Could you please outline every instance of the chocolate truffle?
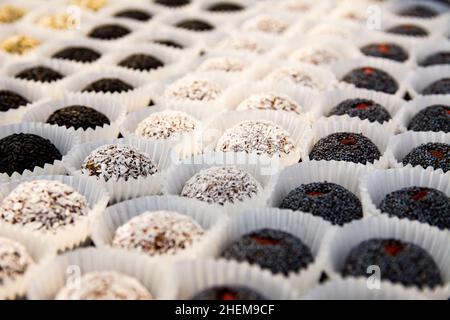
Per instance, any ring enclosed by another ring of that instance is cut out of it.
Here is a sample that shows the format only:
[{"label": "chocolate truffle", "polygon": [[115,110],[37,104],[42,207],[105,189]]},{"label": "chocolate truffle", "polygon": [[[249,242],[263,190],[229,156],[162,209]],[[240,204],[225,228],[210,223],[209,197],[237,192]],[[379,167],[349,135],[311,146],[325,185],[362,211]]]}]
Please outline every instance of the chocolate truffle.
[{"label": "chocolate truffle", "polygon": [[326,86],[322,83],[319,80],[312,72],[309,72],[300,67],[283,67],[274,70],[265,77],[265,80],[279,82],[284,84],[288,84],[288,83],[299,86],[314,90],[325,90]]},{"label": "chocolate truffle", "polygon": [[410,24],[402,24],[404,25],[400,25],[394,26],[386,30],[386,32],[400,35],[418,37],[425,37],[429,35],[429,32],[425,29],[419,26]]},{"label": "chocolate truffle", "polygon": [[334,224],[341,225],[363,217],[362,205],[359,199],[352,193],[338,184],[326,182],[319,182],[315,183],[303,184],[289,192],[289,193],[280,203],[279,208],[305,212],[318,216]]},{"label": "chocolate truffle", "polygon": [[214,71],[232,73],[242,72],[246,67],[247,69],[247,65],[242,59],[227,57],[219,57],[215,58],[211,58],[205,61],[199,66],[198,71]]},{"label": "chocolate truffle", "polygon": [[70,186],[58,181],[48,180],[34,180],[21,183],[8,195],[4,198],[0,205],[0,219],[4,222],[15,225],[19,225],[34,230],[46,232],[55,232],[68,226],[73,225],[86,218],[89,212],[89,205],[85,197]]},{"label": "chocolate truffle", "polygon": [[164,66],[163,62],[157,58],[151,55],[147,54],[133,54],[119,62],[119,66],[142,71],[148,71],[159,68]]},{"label": "chocolate truffle", "polygon": [[84,88],[81,92],[88,92],[119,93],[129,91],[135,89],[131,85],[117,78],[103,78],[93,82]]},{"label": "chocolate truffle", "polygon": [[193,296],[190,300],[267,300],[267,298],[262,295],[258,292],[253,289],[243,286],[235,286],[237,285],[227,286],[223,285],[221,286],[216,286],[205,289],[198,293]]},{"label": "chocolate truffle", "polygon": [[127,27],[117,24],[106,24],[108,25],[104,25],[98,26],[91,30],[88,35],[91,38],[99,39],[104,40],[113,40],[121,38],[127,35],[131,32]]},{"label": "chocolate truffle", "polygon": [[343,101],[333,108],[327,116],[339,115],[347,115],[351,117],[357,117],[363,120],[367,119],[371,122],[378,121],[376,122],[382,123],[391,119],[389,112],[382,106],[375,102],[371,100],[357,98],[359,99],[348,99]]},{"label": "chocolate truffle", "polygon": [[345,276],[360,277],[368,277],[367,271],[369,266],[377,265],[381,270],[380,274],[382,280],[386,280],[406,286],[429,287],[434,287],[443,283],[439,268],[431,256],[423,249],[419,246],[412,243],[402,241],[394,239],[370,239],[362,242],[349,251],[348,255],[345,259],[341,273]]},{"label": "chocolate truffle", "polygon": [[423,91],[422,94],[425,95],[445,95],[450,94],[450,78],[444,78],[435,81],[427,86]]},{"label": "chocolate truffle", "polygon": [[110,124],[109,119],[102,113],[92,108],[84,106],[78,105],[68,106],[57,110],[50,115],[46,122],[50,124],[55,124],[59,126],[63,126],[67,128],[72,128],[77,129],[81,128],[86,131],[89,128],[95,129],[97,127],[101,127],[106,124]]},{"label": "chocolate truffle", "polygon": [[212,101],[218,98],[222,91],[218,84],[208,80],[198,79],[180,79],[167,87],[165,91],[165,95],[168,99],[181,100],[202,101],[207,102]]},{"label": "chocolate truffle", "polygon": [[35,263],[25,247],[20,243],[0,236],[0,288],[24,276],[30,266]]},{"label": "chocolate truffle", "polygon": [[191,31],[201,32],[210,31],[214,29],[214,26],[209,23],[208,22],[197,19],[186,19],[174,24],[178,28],[185,29]]},{"label": "chocolate truffle", "polygon": [[177,7],[186,5],[190,3],[192,1],[188,0],[154,0],[154,3],[162,5],[168,7]]},{"label": "chocolate truffle", "polygon": [[22,133],[15,133],[0,139],[0,172],[11,175],[15,172],[21,174],[26,170],[33,171],[35,167],[44,167],[45,164],[52,164],[57,160],[61,160],[62,156],[60,152],[51,141],[34,134]]},{"label": "chocolate truffle", "polygon": [[399,45],[392,43],[377,43],[375,44],[370,44],[365,46],[360,49],[363,54],[369,56],[387,59],[396,61],[401,62],[408,60],[409,56],[408,52],[403,48]]},{"label": "chocolate truffle", "polygon": [[250,232],[229,244],[224,250],[220,256],[226,259],[230,259],[257,265],[264,269],[268,269],[274,273],[280,273],[287,275],[292,272],[297,272],[305,268],[315,260],[308,246],[303,243],[299,238],[289,233],[284,231],[266,228]]},{"label": "chocolate truffle", "polygon": [[413,166],[422,166],[424,169],[430,166],[437,170],[437,169],[441,169],[445,172],[450,171],[450,145],[443,143],[427,143],[419,146],[410,151],[405,157],[402,161],[403,165],[411,164]]},{"label": "chocolate truffle", "polygon": [[280,111],[293,112],[299,115],[302,111],[302,107],[295,101],[286,95],[272,92],[264,93],[253,94],[243,101],[237,106],[236,110],[269,110]]},{"label": "chocolate truffle", "polygon": [[136,279],[127,275],[113,271],[95,271],[84,274],[79,280],[79,285],[75,286],[68,282],[57,294],[55,298],[57,300],[151,300],[152,296],[144,286]]},{"label": "chocolate truffle", "polygon": [[150,176],[158,172],[157,167],[149,156],[131,147],[121,145],[108,144],[99,147],[91,152],[85,159],[82,164],[82,172],[91,176],[95,176],[106,181],[110,180],[117,181],[120,179],[127,181],[129,179],[136,179],[140,177],[145,177]]},{"label": "chocolate truffle", "polygon": [[298,62],[311,64],[316,65],[320,65],[333,63],[345,58],[343,54],[340,53],[332,48],[324,46],[316,45],[318,46],[309,46],[296,50],[288,57],[292,60]]},{"label": "chocolate truffle", "polygon": [[408,7],[402,10],[398,13],[401,16],[413,17],[418,18],[432,18],[438,16],[439,14],[436,10],[428,6],[420,5],[416,5]]},{"label": "chocolate truffle", "polygon": [[152,18],[152,14],[149,13],[143,10],[135,9],[126,9],[119,12],[118,12],[114,15],[115,17],[132,19],[133,20],[142,21],[142,22],[150,20]]},{"label": "chocolate truffle", "polygon": [[40,45],[41,41],[37,39],[30,37],[26,35],[12,35],[3,40],[0,44],[2,50],[11,54],[16,54],[21,55],[27,53]]},{"label": "chocolate truffle", "polygon": [[440,105],[435,105],[424,108],[414,116],[409,123],[407,129],[415,131],[430,131],[437,132],[442,131],[446,133],[450,132],[450,106]]},{"label": "chocolate truffle", "polygon": [[207,7],[207,11],[214,12],[232,12],[241,11],[245,8],[243,6],[237,3],[229,2],[216,2],[218,3],[214,3]]},{"label": "chocolate truffle", "polygon": [[337,132],[321,139],[315,144],[311,151],[309,156],[311,160],[324,160],[329,161],[333,160],[338,161],[346,161],[356,163],[361,163],[363,164],[372,163],[380,158],[381,154],[376,145],[369,139],[362,134],[349,132]]},{"label": "chocolate truffle", "polygon": [[197,173],[186,182],[181,192],[181,196],[192,198],[209,203],[215,203],[221,205],[232,203],[236,203],[244,201],[257,195],[262,191],[262,186],[255,178],[245,171],[233,166],[225,166],[221,167],[212,167],[204,169]]},{"label": "chocolate truffle", "polygon": [[101,54],[95,50],[87,47],[69,47],[61,50],[55,53],[52,58],[69,60],[79,62],[91,63],[97,60],[101,57]]},{"label": "chocolate truffle", "polygon": [[151,256],[166,255],[173,255],[190,247],[204,236],[205,230],[194,220],[190,216],[170,211],[154,211],[143,213],[133,218],[116,230],[112,243],[113,247],[131,250],[137,250],[142,252]]},{"label": "chocolate truffle", "polygon": [[391,75],[384,71],[376,68],[370,67],[364,67],[360,68],[354,69],[346,74],[342,79],[342,81],[352,84],[356,87],[390,94],[394,94],[398,91],[399,87],[397,82]]},{"label": "chocolate truffle", "polygon": [[245,120],[226,130],[222,136],[218,139],[216,150],[223,152],[243,152],[252,153],[254,152],[259,155],[263,154],[271,156],[278,155],[279,157],[291,154],[296,148],[293,141],[288,132],[278,125],[270,121],[264,120]]},{"label": "chocolate truffle", "polygon": [[14,76],[15,78],[46,83],[53,82],[64,78],[64,75],[59,72],[47,67],[43,66],[38,66],[34,67],[27,68],[21,71]]},{"label": "chocolate truffle", "polygon": [[420,63],[421,66],[425,67],[437,65],[441,65],[450,64],[450,51],[444,51],[440,52],[437,52],[432,54],[428,56],[422,61]]},{"label": "chocolate truffle", "polygon": [[30,103],[28,100],[19,94],[9,90],[0,90],[0,111],[3,112],[7,111],[11,109],[16,109],[22,106],[24,106]]},{"label": "chocolate truffle", "polygon": [[407,187],[402,189],[392,192],[385,197],[379,205],[379,209],[383,212],[395,217],[404,218],[411,220],[415,220],[435,226],[441,229],[450,229],[450,198],[443,192],[435,189],[423,187]]},{"label": "chocolate truffle", "polygon": [[173,40],[167,39],[157,39],[153,40],[154,43],[170,47],[177,49],[183,49],[184,47],[183,45]]},{"label": "chocolate truffle", "polygon": [[15,22],[19,20],[26,14],[26,10],[20,7],[13,5],[9,4],[5,4],[0,7],[0,23],[11,23]]},{"label": "chocolate truffle", "polygon": [[248,30],[261,32],[274,35],[278,35],[283,33],[287,30],[288,26],[284,21],[274,17],[266,15],[262,15],[251,19],[244,24],[244,28]]}]

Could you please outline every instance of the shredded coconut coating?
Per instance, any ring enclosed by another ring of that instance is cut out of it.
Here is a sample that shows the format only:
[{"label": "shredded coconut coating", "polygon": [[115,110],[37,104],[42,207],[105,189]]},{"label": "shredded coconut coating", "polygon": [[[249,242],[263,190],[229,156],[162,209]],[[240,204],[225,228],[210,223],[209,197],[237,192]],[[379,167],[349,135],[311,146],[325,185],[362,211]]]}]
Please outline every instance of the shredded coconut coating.
[{"label": "shredded coconut coating", "polygon": [[154,174],[159,171],[148,155],[144,154],[129,146],[109,144],[99,147],[92,151],[82,164],[82,172],[91,176],[96,176],[100,179],[107,181],[111,179],[117,181],[122,178],[126,181],[129,179],[135,179],[139,177],[146,177]]},{"label": "shredded coconut coating", "polygon": [[305,47],[295,51],[290,55],[290,59],[299,62],[307,63],[316,65],[329,64],[337,61],[343,58],[341,54],[336,51],[326,47]]},{"label": "shredded coconut coating", "polygon": [[108,4],[108,0],[73,0],[72,3],[86,9],[94,11],[97,11],[102,8]]},{"label": "shredded coconut coating", "polygon": [[5,39],[1,42],[0,47],[5,51],[9,53],[16,54],[23,54],[35,48],[41,44],[40,40],[24,35],[14,35]]},{"label": "shredded coconut coating", "polygon": [[40,18],[37,23],[41,26],[48,28],[59,30],[66,30],[71,28],[75,26],[76,21],[74,20],[70,14],[66,13],[58,13],[46,16]]},{"label": "shredded coconut coating", "polygon": [[259,54],[265,53],[265,49],[261,46],[261,44],[256,41],[246,37],[232,37],[227,39],[226,39],[220,43],[219,43],[218,47],[224,49],[234,50],[239,51],[245,51],[254,53]]},{"label": "shredded coconut coating", "polygon": [[181,100],[204,101],[212,101],[216,99],[221,93],[221,88],[215,83],[207,80],[197,79],[181,79],[170,85],[166,89],[165,93],[166,97],[170,99]]},{"label": "shredded coconut coating", "polygon": [[19,7],[13,5],[7,4],[0,6],[0,23],[12,23],[20,19],[26,14],[25,10]]},{"label": "shredded coconut coating", "polygon": [[88,215],[89,210],[89,206],[86,198],[71,187],[59,181],[43,180],[33,180],[35,181],[24,182],[20,184],[7,196],[3,200],[0,206],[0,219],[8,223],[21,225],[30,229],[42,231],[55,231],[66,226],[75,224]]},{"label": "shredded coconut coating", "polygon": [[143,138],[152,139],[165,139],[179,137],[184,134],[191,133],[199,126],[199,122],[196,119],[184,112],[171,110],[162,111],[154,113],[139,123],[135,131],[136,135]]},{"label": "shredded coconut coating", "polygon": [[294,84],[316,90],[321,90],[325,89],[324,86],[315,79],[314,75],[310,74],[303,70],[299,68],[294,68],[284,67],[275,70],[266,76],[266,80],[272,81],[281,82],[289,81]]},{"label": "shredded coconut coating", "polygon": [[251,19],[244,24],[244,28],[248,30],[253,30],[273,34],[280,34],[286,31],[288,27],[288,24],[281,20],[270,16],[262,15]]},{"label": "shredded coconut coating", "polygon": [[199,70],[202,71],[218,71],[234,73],[238,72],[242,72],[247,66],[245,62],[240,59],[236,58],[222,57],[212,58],[205,61],[200,65]]},{"label": "shredded coconut coating", "polygon": [[235,203],[244,201],[256,195],[261,192],[262,187],[258,181],[251,175],[245,171],[233,166],[224,166],[222,167],[212,167],[202,170],[189,179],[185,184],[181,192],[181,196],[192,198],[212,204],[213,203],[221,205],[228,203]]},{"label": "shredded coconut coating", "polygon": [[303,111],[300,105],[288,96],[282,94],[271,92],[266,93],[262,93],[254,94],[250,96],[239,104],[236,110],[269,110],[282,111],[293,112],[299,114]]},{"label": "shredded coconut coating", "polygon": [[125,224],[119,227],[116,231],[112,244],[115,247],[140,251],[151,256],[160,255],[174,255],[189,247],[203,236],[205,232],[199,224],[189,216],[175,212],[165,211],[155,211],[153,212],[146,212],[130,220]]},{"label": "shredded coconut coating", "polygon": [[20,243],[6,238],[0,237],[0,288],[5,285],[9,282],[13,281],[24,275],[28,269],[34,262],[32,258],[25,247]]},{"label": "shredded coconut coating", "polygon": [[218,141],[216,149],[217,151],[228,152],[245,152],[250,153],[255,152],[259,155],[263,154],[271,156],[276,155],[282,156],[290,154],[295,148],[294,144],[288,132],[271,121],[261,120],[246,120],[226,130],[222,136]]},{"label": "shredded coconut coating", "polygon": [[66,284],[58,293],[55,298],[57,300],[151,300],[152,296],[144,286],[136,279],[130,276],[114,271],[95,271],[83,275],[79,281],[79,283],[75,282]]}]

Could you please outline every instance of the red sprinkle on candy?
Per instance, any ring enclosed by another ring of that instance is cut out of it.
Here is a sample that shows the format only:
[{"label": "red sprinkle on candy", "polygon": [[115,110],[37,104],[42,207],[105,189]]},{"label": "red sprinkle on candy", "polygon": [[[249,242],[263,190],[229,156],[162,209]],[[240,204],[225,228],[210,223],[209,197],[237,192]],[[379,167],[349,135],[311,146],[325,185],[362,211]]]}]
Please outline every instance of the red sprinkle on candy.
[{"label": "red sprinkle on candy", "polygon": [[416,201],[420,200],[425,197],[428,193],[427,191],[423,190],[421,191],[417,191],[412,197],[412,199]]},{"label": "red sprinkle on candy", "polygon": [[344,145],[353,145],[357,143],[355,142],[357,142],[355,138],[350,136],[351,137],[346,138],[341,140],[340,143]]},{"label": "red sprinkle on candy", "polygon": [[378,45],[378,50],[382,53],[389,53],[390,51],[390,46],[386,44],[382,44]]},{"label": "red sprinkle on candy", "polygon": [[326,194],[326,193],[318,191],[313,191],[309,192],[306,192],[307,195],[315,197],[317,196],[321,196],[325,194]]},{"label": "red sprinkle on candy", "polygon": [[218,300],[236,300],[237,296],[238,295],[234,292],[229,290],[222,290],[218,295]]},{"label": "red sprinkle on candy", "polygon": [[450,115],[450,108],[446,108],[446,113]]},{"label": "red sprinkle on candy", "polygon": [[281,240],[276,239],[272,239],[255,235],[254,235],[250,237],[252,238],[251,239],[259,244],[264,245],[276,245],[280,244]]},{"label": "red sprinkle on candy", "polygon": [[364,103],[360,103],[358,104],[353,108],[363,110],[368,108],[369,106],[368,104]]},{"label": "red sprinkle on candy", "polygon": [[374,73],[374,69],[369,67],[367,67],[363,69],[364,74],[372,74]]},{"label": "red sprinkle on candy", "polygon": [[404,247],[405,246],[398,242],[394,242],[392,243],[386,244],[384,247],[384,251],[390,256],[395,256],[402,251],[403,251]]},{"label": "red sprinkle on candy", "polygon": [[444,158],[444,154],[441,152],[437,150],[433,150],[429,152],[431,153],[431,155],[436,158],[440,160]]}]

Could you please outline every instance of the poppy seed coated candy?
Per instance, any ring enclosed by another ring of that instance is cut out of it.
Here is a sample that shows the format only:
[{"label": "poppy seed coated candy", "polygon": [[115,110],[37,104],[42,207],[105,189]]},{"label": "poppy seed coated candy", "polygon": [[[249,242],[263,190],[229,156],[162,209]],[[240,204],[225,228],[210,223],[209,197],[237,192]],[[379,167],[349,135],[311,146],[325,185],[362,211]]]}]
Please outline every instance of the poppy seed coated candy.
[{"label": "poppy seed coated candy", "polygon": [[224,285],[220,286],[216,286],[205,289],[194,295],[190,300],[267,300],[267,298],[262,295],[258,292],[253,289],[244,286],[228,285]]},{"label": "poppy seed coated candy", "polygon": [[207,10],[211,12],[232,12],[241,11],[245,8],[239,4],[235,3],[227,2],[219,2],[214,4],[213,4],[208,7]]},{"label": "poppy seed coated candy", "polygon": [[407,60],[409,56],[405,49],[398,45],[391,43],[380,43],[376,44],[370,44],[365,46],[360,49],[364,55],[369,56],[388,59],[400,62],[403,62]]},{"label": "poppy seed coated candy", "polygon": [[177,28],[185,29],[191,31],[201,32],[210,31],[214,29],[214,26],[205,21],[200,20],[196,19],[190,19],[186,20],[183,20],[179,22],[175,25]]},{"label": "poppy seed coated candy", "polygon": [[438,12],[432,8],[427,6],[419,5],[415,5],[410,7],[409,7],[399,12],[399,15],[402,16],[420,18],[430,18],[438,16]]},{"label": "poppy seed coated candy", "polygon": [[158,4],[169,7],[174,7],[183,6],[188,4],[192,1],[188,0],[154,0],[155,3]]},{"label": "poppy seed coated candy", "polygon": [[370,67],[364,67],[355,69],[346,74],[342,79],[342,81],[352,84],[356,87],[391,94],[395,94],[399,89],[397,81],[389,74],[382,70]]},{"label": "poppy seed coated candy", "polygon": [[125,60],[120,61],[118,65],[124,67],[137,70],[144,71],[150,71],[150,70],[159,68],[164,66],[163,62],[157,58],[153,56],[145,54],[133,54],[124,59]]},{"label": "poppy seed coated candy", "polygon": [[403,165],[411,164],[413,166],[422,166],[424,169],[430,166],[436,169],[441,169],[445,172],[450,171],[450,145],[443,143],[427,143],[419,146],[410,151],[405,157],[402,161]]},{"label": "poppy seed coated candy", "polygon": [[432,54],[428,56],[422,61],[420,63],[421,66],[428,67],[426,66],[441,65],[450,64],[450,51],[445,51],[447,52],[439,52]]},{"label": "poppy seed coated candy", "polygon": [[129,10],[124,10],[117,13],[113,16],[121,18],[126,18],[139,21],[147,21],[152,18],[152,15],[147,12],[142,10],[132,9],[127,9]]},{"label": "poppy seed coated candy", "polygon": [[429,35],[429,32],[425,29],[419,26],[415,25],[407,24],[403,24],[405,25],[399,25],[389,28],[389,29],[385,31],[389,33],[395,34],[414,37],[425,37]]},{"label": "poppy seed coated candy", "polygon": [[59,80],[64,78],[64,75],[50,68],[43,66],[36,66],[38,67],[33,67],[25,69],[16,74],[15,78],[27,80],[47,83]]},{"label": "poppy seed coated candy", "polygon": [[69,47],[59,51],[52,56],[53,58],[60,59],[69,60],[79,62],[91,63],[97,60],[101,57],[101,54],[95,50],[87,47]]},{"label": "poppy seed coated candy", "polygon": [[437,80],[433,82],[426,87],[425,88],[422,93],[424,95],[443,95],[450,94],[450,78],[442,78],[444,79]]},{"label": "poppy seed coated candy", "polygon": [[109,119],[102,113],[92,108],[78,105],[75,105],[62,108],[57,110],[50,115],[46,122],[50,124],[54,124],[65,127],[70,128],[72,127],[76,129],[82,128],[83,130],[87,130],[89,128],[95,129],[97,127],[101,127],[106,124],[110,124]]},{"label": "poppy seed coated candy", "polygon": [[347,99],[342,102],[331,110],[328,116],[337,115],[347,115],[351,117],[357,117],[363,120],[367,119],[371,122],[378,121],[376,122],[382,123],[391,119],[389,112],[382,106],[375,102],[371,100],[365,99]]},{"label": "poppy seed coated candy", "polygon": [[415,131],[430,131],[437,132],[442,131],[446,133],[450,132],[450,106],[440,105],[435,105],[424,108],[413,117],[408,125],[407,129]]},{"label": "poppy seed coated candy", "polygon": [[89,32],[88,37],[103,40],[113,40],[121,38],[127,35],[131,32],[127,27],[117,24],[110,24],[106,25],[103,25],[96,27]]},{"label": "poppy seed coated candy", "polygon": [[3,112],[7,111],[11,109],[16,109],[22,106],[24,106],[31,102],[29,102],[29,101],[19,94],[9,90],[0,90],[0,111]]},{"label": "poppy seed coated candy", "polygon": [[88,92],[119,93],[129,91],[135,89],[131,85],[117,78],[103,78],[93,82],[84,88],[81,92]]}]

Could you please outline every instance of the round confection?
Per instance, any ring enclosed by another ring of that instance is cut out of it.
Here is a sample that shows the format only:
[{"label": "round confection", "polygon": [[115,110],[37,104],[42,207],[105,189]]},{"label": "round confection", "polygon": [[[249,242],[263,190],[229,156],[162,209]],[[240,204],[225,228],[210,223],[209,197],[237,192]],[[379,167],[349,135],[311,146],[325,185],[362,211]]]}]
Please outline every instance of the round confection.
[{"label": "round confection", "polygon": [[143,10],[135,9],[128,9],[117,12],[114,16],[121,18],[126,18],[139,21],[147,21],[151,19],[152,15],[149,13]]},{"label": "round confection", "polygon": [[23,276],[34,262],[32,258],[25,247],[18,242],[2,237],[0,237],[0,288],[18,279]]},{"label": "round confection", "polygon": [[218,47],[222,49],[228,50],[232,50],[241,51],[259,54],[264,53],[266,50],[263,48],[261,44],[254,40],[250,38],[244,37],[232,37],[226,39],[219,43]]},{"label": "round confection", "polygon": [[91,63],[97,60],[101,57],[101,54],[95,50],[87,47],[69,47],[61,50],[55,53],[52,58],[69,60],[79,62]]},{"label": "round confection", "polygon": [[407,51],[399,45],[391,43],[377,43],[375,44],[370,44],[365,46],[360,49],[364,55],[369,56],[388,59],[400,62],[406,61],[410,57]]},{"label": "round confection", "polygon": [[63,126],[68,128],[72,127],[76,129],[82,128],[83,130],[87,130],[89,128],[95,129],[97,127],[101,127],[106,124],[110,124],[109,119],[102,113],[92,108],[84,106],[78,105],[74,105],[72,106],[68,106],[57,110],[50,115],[46,122],[50,124],[55,124],[59,126]]},{"label": "round confection", "polygon": [[219,57],[215,58],[212,58],[204,61],[199,67],[199,71],[213,71],[228,72],[232,73],[239,72],[243,71],[247,66],[247,65],[242,59],[226,57]]},{"label": "round confection", "polygon": [[369,139],[363,135],[358,133],[344,132],[337,132],[321,139],[315,144],[311,151],[309,156],[311,160],[343,161],[366,164],[368,163],[372,163],[380,158],[381,154],[376,145]]},{"label": "round confection", "polygon": [[93,82],[85,87],[81,92],[88,92],[119,93],[129,91],[134,89],[133,86],[127,83],[120,79],[116,78],[103,78]]},{"label": "round confection", "polygon": [[400,25],[394,26],[386,30],[386,32],[394,34],[402,35],[407,36],[421,37],[425,37],[429,35],[429,32],[425,29],[419,26],[415,25],[407,24],[402,24],[404,25]]},{"label": "round confection", "polygon": [[15,22],[19,20],[26,14],[26,10],[20,7],[13,5],[9,4],[5,4],[0,7],[0,23],[11,23]]},{"label": "round confection", "polygon": [[47,67],[43,66],[37,66],[35,67],[31,67],[23,70],[18,73],[13,77],[17,78],[32,81],[42,82],[47,83],[59,80],[64,78],[64,75],[59,72]]},{"label": "round confection", "polygon": [[423,90],[422,94],[425,95],[443,95],[450,94],[450,78],[442,78],[444,79],[437,80],[430,84]]},{"label": "round confection", "polygon": [[90,38],[94,38],[104,40],[112,40],[116,39],[121,38],[127,35],[131,32],[127,27],[117,24],[106,24],[108,25],[103,25],[96,27],[90,31],[88,35]]},{"label": "round confection", "polygon": [[446,133],[450,132],[450,106],[440,105],[435,105],[424,108],[413,117],[408,125],[408,130],[419,131],[430,131],[437,132],[442,131]]},{"label": "round confection", "polygon": [[228,286],[223,285],[221,286],[216,286],[205,289],[194,295],[190,300],[267,300],[267,298],[258,292],[253,289],[243,286],[238,286],[234,285]]},{"label": "round confection", "polygon": [[89,206],[86,198],[71,187],[59,181],[43,180],[35,180],[21,183],[8,195],[3,200],[0,205],[0,219],[7,223],[45,232],[50,231],[56,231],[67,226],[74,225],[79,221],[86,218],[89,212]]},{"label": "round confection", "polygon": [[439,269],[436,263],[430,255],[423,249],[419,246],[412,243],[401,241],[394,239],[371,239],[362,242],[350,250],[348,255],[345,259],[341,273],[345,276],[368,277],[367,271],[369,267],[375,265],[379,267],[381,279],[408,286],[427,287],[434,287],[443,283]]},{"label": "round confection", "polygon": [[181,100],[204,101],[206,102],[215,100],[221,93],[221,89],[218,84],[211,81],[200,79],[181,79],[170,85],[166,88],[165,93],[166,97],[170,99]]},{"label": "round confection", "polygon": [[148,71],[159,68],[164,66],[164,63],[159,59],[151,55],[147,54],[133,54],[119,62],[119,66],[142,71]]},{"label": "round confection", "polygon": [[345,57],[336,50],[325,46],[308,46],[297,50],[292,53],[289,58],[295,61],[317,65],[329,64],[337,61]]},{"label": "round confection", "polygon": [[214,26],[209,23],[208,22],[197,19],[186,19],[176,23],[175,27],[179,28],[184,29],[192,31],[201,32],[210,31],[214,29]]},{"label": "round confection", "polygon": [[295,145],[288,132],[278,125],[270,121],[264,120],[247,120],[237,124],[226,130],[222,136],[218,139],[216,150],[224,152],[245,152],[250,153],[254,152],[259,155],[264,154],[271,156],[277,155],[279,156],[288,155],[295,149]]},{"label": "round confection", "polygon": [[184,112],[171,110],[164,110],[166,111],[157,112],[152,114],[139,123],[135,130],[135,134],[140,137],[150,139],[166,139],[179,137],[185,134],[192,133],[199,126],[199,122],[196,119]]},{"label": "round confection", "polygon": [[49,28],[57,30],[67,30],[71,28],[75,27],[75,22],[76,22],[73,18],[69,13],[54,13],[56,14],[52,14],[41,17],[37,22],[37,24],[43,27]]},{"label": "round confection", "polygon": [[287,30],[288,24],[282,20],[270,16],[262,15],[264,16],[259,16],[251,19],[245,23],[245,29],[250,30],[257,31],[265,33],[277,35],[277,34],[281,34]]},{"label": "round confection", "polygon": [[220,256],[226,259],[230,259],[257,265],[264,269],[268,269],[274,273],[280,273],[287,275],[292,272],[297,272],[305,268],[315,260],[308,246],[303,243],[299,238],[289,233],[280,230],[268,229],[260,229],[246,234],[229,244],[224,250]]},{"label": "round confection", "polygon": [[117,181],[121,179],[127,180],[150,176],[158,172],[157,168],[149,156],[129,146],[109,144],[97,148],[90,153],[85,159],[82,164],[82,172],[91,176],[95,176],[106,181],[111,180]]},{"label": "round confection", "polygon": [[181,192],[181,196],[192,198],[209,203],[215,203],[221,205],[245,201],[246,199],[254,197],[261,192],[262,187],[258,181],[251,175],[245,171],[233,166],[225,166],[221,167],[212,167],[202,170],[189,179],[185,184]]},{"label": "round confection", "polygon": [[15,172],[21,174],[26,170],[33,171],[35,167],[44,167],[45,164],[53,164],[54,161],[63,159],[61,153],[51,141],[34,134],[20,133],[15,133],[0,139],[0,172],[11,175]]},{"label": "round confection", "polygon": [[338,184],[326,182],[318,182],[316,183],[303,184],[289,192],[287,196],[281,201],[279,207],[283,209],[306,212],[322,218],[334,224],[341,225],[363,217],[362,206],[360,200],[354,194]]},{"label": "round confection", "polygon": [[167,39],[157,39],[153,40],[154,43],[166,46],[177,49],[183,49],[184,47],[183,45],[173,40]]},{"label": "round confection", "polygon": [[229,2],[218,2],[210,5],[207,9],[207,11],[214,12],[233,12],[240,11],[244,10],[244,7],[241,5],[237,3]]},{"label": "round confection", "polygon": [[441,229],[450,229],[450,198],[443,192],[435,189],[423,187],[408,187],[389,193],[382,201],[378,207],[381,211],[390,215],[411,220],[415,220],[435,226]]},{"label": "round confection", "polygon": [[107,5],[108,4],[108,0],[72,0],[71,2],[75,5],[79,6],[85,9],[90,10],[95,12],[101,9]]},{"label": "round confection", "polygon": [[355,69],[346,74],[342,79],[342,81],[352,84],[356,87],[390,94],[394,94],[398,91],[399,87],[397,82],[391,75],[386,72],[382,70],[370,67],[364,67]]},{"label": "round confection", "polygon": [[324,90],[325,86],[317,80],[314,75],[306,71],[301,68],[293,67],[283,67],[273,71],[267,75],[265,79],[269,81],[273,81],[283,83],[289,82],[292,84],[304,87],[315,90]]},{"label": "round confection", "polygon": [[267,110],[282,111],[293,112],[297,114],[302,113],[302,107],[295,101],[286,95],[281,94],[272,92],[264,93],[253,94],[243,101],[237,106],[236,110]]},{"label": "round confection", "polygon": [[27,53],[41,44],[40,40],[30,37],[26,35],[12,35],[3,40],[0,44],[1,49],[6,52],[13,54],[19,54],[19,55]]},{"label": "round confection", "polygon": [[195,242],[200,240],[205,235],[205,230],[194,220],[189,216],[175,212],[167,211],[154,211],[152,212],[146,212],[133,218],[116,230],[112,244],[115,247],[140,251],[151,256],[162,255],[173,255],[192,246]]},{"label": "round confection", "polygon": [[430,55],[428,56],[420,62],[420,65],[425,67],[429,66],[450,64],[450,51],[441,51],[443,52],[438,52]]},{"label": "round confection", "polygon": [[418,5],[414,5],[402,10],[398,13],[401,16],[413,17],[420,18],[430,18],[438,16],[439,14],[436,10],[428,6]]},{"label": "round confection", "polygon": [[192,1],[188,0],[154,0],[154,3],[169,7],[174,7],[183,6],[188,4]]},{"label": "round confection", "polygon": [[331,110],[328,116],[337,115],[347,115],[351,117],[357,117],[363,120],[367,119],[371,122],[378,121],[376,122],[382,123],[391,119],[389,112],[381,105],[371,100],[357,98],[359,99],[347,99],[340,103]]},{"label": "round confection", "polygon": [[9,90],[0,90],[0,111],[4,112],[9,110],[12,109],[16,109],[22,106],[24,106],[30,103],[28,100],[19,94]]},{"label": "round confection", "polygon": [[425,168],[430,166],[437,170],[437,169],[441,169],[445,172],[450,171],[450,145],[443,143],[427,143],[419,146],[410,151],[405,157],[402,161],[403,165],[411,164],[413,166],[421,166]]},{"label": "round confection", "polygon": [[67,283],[57,294],[55,298],[57,300],[151,300],[152,296],[144,286],[136,279],[127,275],[114,271],[95,271],[82,275],[76,286],[71,283]]}]

